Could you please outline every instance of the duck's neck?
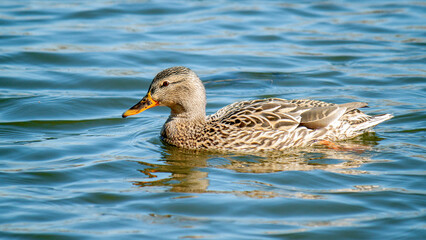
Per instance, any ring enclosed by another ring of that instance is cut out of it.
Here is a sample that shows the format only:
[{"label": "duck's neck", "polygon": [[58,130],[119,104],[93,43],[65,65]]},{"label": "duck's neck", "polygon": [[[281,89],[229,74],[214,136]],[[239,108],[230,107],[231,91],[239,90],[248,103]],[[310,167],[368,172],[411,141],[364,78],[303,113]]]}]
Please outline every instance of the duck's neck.
[{"label": "duck's neck", "polygon": [[185,147],[194,148],[198,144],[198,140],[200,136],[201,136],[206,124],[206,117],[203,111],[202,114],[200,113],[196,115],[192,114],[173,114],[172,112],[168,119],[164,125],[161,132],[162,139],[168,143],[180,147]]},{"label": "duck's neck", "polygon": [[201,136],[206,124],[206,103],[205,92],[202,84],[197,91],[191,91],[191,95],[180,98],[172,104],[168,105],[171,110],[170,116],[164,125],[161,134],[164,140],[173,145],[185,147],[193,147],[194,143],[196,145]]},{"label": "duck's neck", "polygon": [[205,101],[193,101],[195,102],[191,102],[183,104],[177,104],[171,107],[171,112],[169,118],[167,122],[172,121],[180,121],[201,122],[205,121],[206,117],[206,112],[205,110],[206,106]]},{"label": "duck's neck", "polygon": [[178,124],[183,126],[186,124],[192,123],[199,124],[204,124],[206,120],[205,110],[203,109],[202,111],[188,112],[176,112],[172,110],[170,115],[168,119],[165,124]]}]

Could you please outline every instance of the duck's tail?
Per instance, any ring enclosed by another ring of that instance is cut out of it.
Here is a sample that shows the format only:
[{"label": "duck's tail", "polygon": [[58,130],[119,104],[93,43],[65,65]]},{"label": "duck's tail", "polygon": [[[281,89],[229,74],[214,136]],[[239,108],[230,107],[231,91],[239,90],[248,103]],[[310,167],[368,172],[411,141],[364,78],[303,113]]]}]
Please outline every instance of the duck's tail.
[{"label": "duck's tail", "polygon": [[394,116],[391,114],[379,114],[381,115],[376,115],[371,117],[369,120],[359,124],[356,127],[356,131],[360,132],[364,132],[368,131],[375,126],[383,122],[392,118]]}]

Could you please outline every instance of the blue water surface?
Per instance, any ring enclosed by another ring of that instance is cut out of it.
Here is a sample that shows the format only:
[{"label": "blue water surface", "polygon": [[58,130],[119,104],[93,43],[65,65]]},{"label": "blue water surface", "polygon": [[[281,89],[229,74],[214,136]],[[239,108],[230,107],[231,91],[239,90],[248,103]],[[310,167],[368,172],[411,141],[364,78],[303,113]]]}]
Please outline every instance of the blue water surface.
[{"label": "blue water surface", "polygon": [[[100,1],[21,1],[1,0],[0,8],[0,239],[317,239],[422,239],[426,237],[425,144],[426,72],[426,3],[422,1],[220,1]],[[292,99],[306,98],[337,103],[356,101],[369,102],[365,112],[372,115],[390,113],[394,118],[377,126],[376,131],[343,143],[362,149],[355,151],[337,151],[321,147],[286,151],[273,156],[185,151],[163,144],[158,134],[170,110],[160,106],[124,120],[120,115],[144,96],[154,75],[165,68],[178,65],[187,66],[196,71],[206,86],[208,114],[236,101],[273,97]]]}]

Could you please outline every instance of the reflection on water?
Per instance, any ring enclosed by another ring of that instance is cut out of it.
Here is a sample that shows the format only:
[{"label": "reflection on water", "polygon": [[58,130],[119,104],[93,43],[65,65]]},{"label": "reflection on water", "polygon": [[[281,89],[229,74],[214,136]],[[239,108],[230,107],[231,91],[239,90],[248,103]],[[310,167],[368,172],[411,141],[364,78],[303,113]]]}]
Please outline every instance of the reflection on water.
[{"label": "reflection on water", "polygon": [[[189,150],[185,150],[170,146],[164,146],[164,150],[162,153],[162,158],[159,160],[162,164],[152,164],[141,161],[137,162],[145,167],[144,169],[139,171],[147,176],[149,180],[136,182],[134,184],[142,187],[153,186],[162,186],[171,187],[170,192],[188,192],[201,193],[206,192],[208,185],[208,173],[199,170],[208,166],[209,155],[205,154],[198,154]],[[159,179],[158,174],[165,173],[170,176]]]},{"label": "reflection on water", "polygon": [[[315,147],[290,150],[285,153],[274,153],[260,155],[216,154],[209,152],[181,149],[167,145],[163,146],[162,156],[159,160],[159,164],[155,164],[139,161],[137,162],[144,167],[138,171],[145,175],[145,180],[134,182],[134,185],[141,187],[167,187],[171,192],[194,193],[229,193],[237,195],[243,195],[256,198],[269,198],[283,195],[273,191],[261,191],[257,190],[249,191],[242,191],[234,190],[230,191],[214,190],[209,190],[209,178],[207,168],[212,167],[229,170],[238,173],[271,173],[287,171],[305,171],[320,170],[345,174],[362,174],[368,172],[356,169],[363,164],[371,161],[368,151],[371,147],[378,144],[379,139],[374,132],[370,132],[355,139],[339,143],[340,145],[344,145],[346,149],[355,149],[352,151],[349,150],[339,151],[322,147]],[[320,196],[300,193],[292,197],[307,198],[321,198]],[[371,190],[372,186],[356,186],[353,191]],[[265,184],[257,182],[256,184]]]}]

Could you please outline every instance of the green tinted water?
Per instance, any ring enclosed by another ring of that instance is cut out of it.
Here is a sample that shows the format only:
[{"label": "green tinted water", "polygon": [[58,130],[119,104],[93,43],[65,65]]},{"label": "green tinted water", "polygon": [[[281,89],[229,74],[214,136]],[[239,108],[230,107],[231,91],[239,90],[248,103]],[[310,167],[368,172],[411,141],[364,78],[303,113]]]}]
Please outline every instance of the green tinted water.
[{"label": "green tinted water", "polygon": [[[184,3],[171,1],[6,1],[0,2],[0,237],[4,239],[166,239],[189,238],[226,239],[420,239],[425,236],[425,89],[426,85],[425,30],[426,5],[422,2],[378,1],[312,1],[280,3],[276,1],[216,2],[194,1]],[[144,95],[152,79],[159,70],[176,65],[184,65],[196,71],[205,84],[208,98],[207,113],[213,113],[223,106],[237,101],[269,97],[314,99],[332,102],[365,101],[371,106],[364,111],[370,114],[392,113],[396,117],[378,126],[375,133],[366,134],[348,143],[367,146],[365,152],[341,152],[320,148],[286,152],[279,156],[260,156],[228,154],[197,153],[166,146],[159,140],[159,132],[169,113],[168,108],[153,108],[133,118],[122,119],[121,114]]]}]

